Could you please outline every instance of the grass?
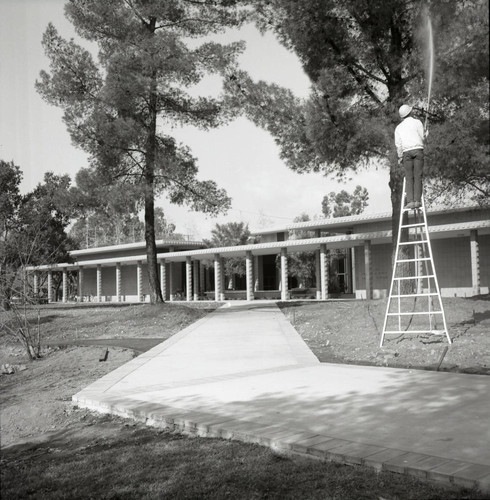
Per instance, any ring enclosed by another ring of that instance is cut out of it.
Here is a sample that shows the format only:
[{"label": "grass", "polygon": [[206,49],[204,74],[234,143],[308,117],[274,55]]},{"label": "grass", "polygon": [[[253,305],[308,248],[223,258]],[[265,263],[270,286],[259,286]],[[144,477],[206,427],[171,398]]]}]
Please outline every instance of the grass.
[{"label": "grass", "polygon": [[[130,350],[111,347],[108,362],[98,362],[99,347],[71,347],[46,351],[46,357],[31,363],[22,360],[21,348],[0,337],[4,363],[6,349],[17,360],[27,363],[27,370],[0,378],[0,402],[2,410],[1,497],[6,499],[29,498],[149,498],[317,499],[433,499],[486,498],[476,492],[463,489],[450,489],[420,481],[413,477],[385,472],[377,473],[371,468],[335,464],[298,456],[283,455],[261,446],[234,441],[186,436],[148,427],[119,417],[98,415],[85,409],[73,408],[70,399],[72,395],[134,356]],[[124,307],[60,307],[43,309],[43,331],[45,340],[52,342],[65,339],[96,338],[166,338],[209,312],[174,303],[155,307],[147,305]],[[331,335],[345,314],[344,303],[326,303],[294,307],[297,326],[308,323],[315,328],[308,333],[313,339]],[[351,307],[350,324],[355,325],[373,323],[365,314],[365,303]],[[484,322],[487,315],[481,311],[479,318]]]},{"label": "grass", "polygon": [[2,453],[2,497],[7,499],[42,498],[161,498],[304,499],[433,499],[484,498],[473,491],[448,489],[421,482],[412,477],[383,472],[378,474],[367,468],[326,463],[301,457],[281,455],[261,446],[217,439],[193,438],[128,423],[115,417],[101,417],[89,416],[83,425],[113,428],[113,434],[106,438],[78,439],[75,431],[63,438],[32,448],[19,447]]},{"label": "grass", "polygon": [[[117,305],[109,304],[105,305],[83,304],[76,305],[64,304],[55,304],[41,307],[42,345],[57,345],[67,341],[78,341],[90,339],[159,339],[164,340],[216,309],[217,305],[212,303],[184,305],[176,303],[167,303],[156,305],[143,304],[123,305]],[[4,350],[4,354],[11,351],[19,353],[17,341],[2,334],[0,341]],[[35,326],[37,321],[37,311],[33,308],[28,311],[28,318]]]}]

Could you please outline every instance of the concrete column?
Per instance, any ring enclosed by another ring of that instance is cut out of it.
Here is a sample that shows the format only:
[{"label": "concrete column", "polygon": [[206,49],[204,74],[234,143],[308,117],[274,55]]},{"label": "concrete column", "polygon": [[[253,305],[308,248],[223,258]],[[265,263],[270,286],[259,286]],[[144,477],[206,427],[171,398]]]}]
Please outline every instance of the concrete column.
[{"label": "concrete column", "polygon": [[326,244],[321,244],[319,252],[320,262],[320,283],[321,299],[324,300],[328,299],[328,293],[329,271],[328,255],[327,251]]},{"label": "concrete column", "polygon": [[160,263],[160,281],[163,300],[165,301],[167,300],[166,289],[166,284],[167,280],[166,275],[166,267],[165,260],[161,258]]},{"label": "concrete column", "polygon": [[33,276],[33,291],[34,297],[38,297],[39,291],[39,271],[34,271]]},{"label": "concrete column", "polygon": [[472,281],[473,295],[478,295],[481,293],[480,284],[480,264],[479,249],[478,234],[477,230],[470,230],[470,243],[471,263]]},{"label": "concrete column", "polygon": [[193,300],[198,302],[199,298],[200,286],[200,262],[196,259],[193,263],[193,272],[194,283],[193,285],[194,289]]},{"label": "concrete column", "polygon": [[66,268],[63,268],[62,281],[62,303],[66,303],[68,299],[68,272]]},{"label": "concrete column", "polygon": [[[316,284],[315,282],[316,288],[316,299],[319,300],[322,298],[321,283],[321,276],[320,255],[320,251],[319,249],[315,251],[315,270]],[[321,236],[321,231],[320,229],[316,229],[314,233],[315,233],[315,238],[320,238]]]},{"label": "concrete column", "polygon": [[83,295],[84,275],[84,270],[82,266],[80,266],[78,270],[78,291],[79,301],[83,303]]},{"label": "concrete column", "polygon": [[251,251],[247,251],[246,254],[246,296],[248,301],[254,300],[254,292],[253,288],[254,284],[253,279],[253,257]]},{"label": "concrete column", "polygon": [[220,301],[222,294],[222,290],[221,285],[222,287],[221,266],[221,260],[219,254],[215,254],[214,259],[214,275],[215,297],[215,301]]},{"label": "concrete column", "polygon": [[352,289],[352,293],[354,293],[355,295],[356,289],[356,268],[355,251],[355,247],[350,248],[351,258],[351,263]]},{"label": "concrete column", "polygon": [[225,260],[222,256],[219,260],[220,270],[221,282],[220,291],[221,289],[220,296],[220,301],[224,301],[225,299],[225,293],[224,293],[226,288],[225,283],[226,278],[224,270],[225,268]]},{"label": "concrete column", "polygon": [[47,289],[48,298],[48,302],[52,302],[53,300],[53,283],[52,276],[53,278],[52,270],[49,270],[48,272],[47,283],[48,291]]},{"label": "concrete column", "polygon": [[102,289],[102,269],[101,264],[97,265],[96,276],[96,286],[97,302],[101,303]]},{"label": "concrete column", "polygon": [[116,300],[117,302],[121,302],[122,288],[121,267],[121,263],[116,263]]},{"label": "concrete column", "polygon": [[365,240],[364,243],[365,270],[366,299],[371,300],[373,295],[372,290],[372,273],[371,250],[371,240]]},{"label": "concrete column", "polygon": [[170,261],[169,266],[169,270],[168,268],[169,274],[168,278],[169,280],[169,299],[170,301],[174,301],[175,297],[174,290],[174,263]]},{"label": "concrete column", "polygon": [[281,248],[281,300],[284,301],[288,299],[288,271],[287,252],[287,248]]},{"label": "concrete column", "polygon": [[192,299],[192,261],[190,256],[187,256],[186,259],[186,301],[191,301]]},{"label": "concrete column", "polygon": [[315,265],[316,287],[316,299],[319,300],[322,298],[321,279],[322,274],[321,273],[321,266],[320,251],[319,249],[315,251]]},{"label": "concrete column", "polygon": [[143,302],[144,298],[143,297],[143,280],[142,265],[142,261],[138,261],[137,264],[137,292],[138,300],[139,302]]}]

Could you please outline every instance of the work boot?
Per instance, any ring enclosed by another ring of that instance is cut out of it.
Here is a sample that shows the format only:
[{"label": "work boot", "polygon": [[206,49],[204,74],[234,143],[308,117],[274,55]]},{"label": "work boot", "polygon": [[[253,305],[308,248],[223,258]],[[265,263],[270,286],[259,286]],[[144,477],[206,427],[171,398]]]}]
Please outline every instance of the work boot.
[{"label": "work boot", "polygon": [[415,204],[414,202],[410,202],[405,205],[406,210],[407,209],[413,209],[415,208]]},{"label": "work boot", "polygon": [[414,202],[413,205],[414,205],[413,208],[416,209],[421,208],[422,204],[421,206],[421,202]]}]

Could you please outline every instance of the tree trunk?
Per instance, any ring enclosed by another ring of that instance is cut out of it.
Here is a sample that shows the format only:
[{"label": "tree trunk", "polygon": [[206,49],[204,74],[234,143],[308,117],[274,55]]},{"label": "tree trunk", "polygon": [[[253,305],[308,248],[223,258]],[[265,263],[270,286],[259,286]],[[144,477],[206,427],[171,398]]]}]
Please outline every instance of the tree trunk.
[{"label": "tree trunk", "polygon": [[147,260],[147,267],[149,283],[151,303],[163,302],[158,271],[157,256],[157,252],[155,239],[154,216],[154,200],[153,183],[148,180],[149,175],[147,175],[147,182],[145,188],[145,236]]},{"label": "tree trunk", "polygon": [[[400,212],[403,193],[402,192],[404,175],[401,167],[392,164],[390,170],[390,179],[389,184],[391,192],[392,212],[392,265],[395,265],[396,251],[396,247],[398,235]],[[409,263],[401,263],[398,268],[400,271],[397,276],[408,276],[410,271],[410,267]],[[409,247],[405,245],[400,247],[398,258],[405,259],[409,259]],[[410,280],[403,280],[401,284],[402,288],[401,293],[408,293],[408,289],[411,285]],[[408,237],[408,229],[402,229],[401,241],[406,241]],[[409,218],[405,212],[403,222],[404,226]]]},{"label": "tree trunk", "polygon": [[[147,265],[150,293],[151,304],[164,302],[161,289],[158,270],[155,234],[154,199],[155,166],[156,154],[157,103],[157,75],[155,69],[152,74],[152,79],[149,100],[149,112],[150,116],[146,150],[144,178],[145,176],[145,236],[147,259]],[[151,20],[150,31],[154,32],[156,21],[153,17]]]},{"label": "tree trunk", "polygon": [[7,284],[7,280],[6,265],[2,264],[0,267],[0,296],[1,306],[4,311],[9,311],[11,307],[10,304],[10,297],[11,295]]}]

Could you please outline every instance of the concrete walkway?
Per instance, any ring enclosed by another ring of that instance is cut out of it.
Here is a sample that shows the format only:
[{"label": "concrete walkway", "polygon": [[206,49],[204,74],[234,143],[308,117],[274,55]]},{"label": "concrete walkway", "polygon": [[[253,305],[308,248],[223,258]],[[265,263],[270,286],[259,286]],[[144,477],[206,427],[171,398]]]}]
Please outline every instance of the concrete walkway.
[{"label": "concrete walkway", "polygon": [[434,480],[490,491],[490,446],[489,413],[490,377],[475,375],[320,363],[273,302],[231,302],[104,377],[74,396],[73,400],[78,406],[134,418],[156,426],[173,428],[188,433],[238,439],[350,464],[362,464]]}]

